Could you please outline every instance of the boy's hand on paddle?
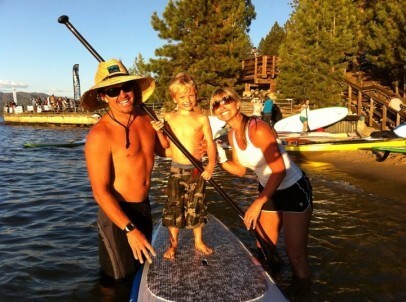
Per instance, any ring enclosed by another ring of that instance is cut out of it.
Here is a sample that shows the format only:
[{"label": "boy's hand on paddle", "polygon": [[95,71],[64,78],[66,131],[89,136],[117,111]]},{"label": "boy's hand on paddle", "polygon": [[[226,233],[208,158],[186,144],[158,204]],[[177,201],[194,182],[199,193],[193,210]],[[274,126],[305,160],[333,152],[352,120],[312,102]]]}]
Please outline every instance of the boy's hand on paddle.
[{"label": "boy's hand on paddle", "polygon": [[155,131],[160,132],[162,132],[162,128],[164,127],[164,123],[161,121],[151,121],[151,124]]},{"label": "boy's hand on paddle", "polygon": [[205,170],[201,173],[201,177],[202,175],[203,179],[208,180],[211,178],[213,171],[213,169],[209,169],[208,167],[205,167]]},{"label": "boy's hand on paddle", "polygon": [[139,261],[142,265],[144,262],[144,257],[151,265],[152,261],[151,255],[156,257],[156,253],[154,249],[145,237],[143,233],[142,233],[137,229],[135,229],[126,234],[130,245],[135,259]]}]

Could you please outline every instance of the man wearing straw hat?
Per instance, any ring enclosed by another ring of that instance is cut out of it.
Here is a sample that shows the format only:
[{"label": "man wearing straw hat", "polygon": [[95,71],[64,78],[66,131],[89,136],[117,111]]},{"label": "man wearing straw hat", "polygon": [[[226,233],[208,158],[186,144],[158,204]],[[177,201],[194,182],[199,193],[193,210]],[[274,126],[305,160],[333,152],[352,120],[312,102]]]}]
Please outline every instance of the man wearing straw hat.
[{"label": "man wearing straw hat", "polygon": [[88,173],[94,197],[99,206],[98,222],[99,236],[99,257],[103,276],[102,280],[113,281],[132,276],[145,260],[151,263],[155,252],[150,243],[152,232],[152,222],[150,204],[148,197],[151,181],[151,173],[154,163],[154,151],[156,139],[156,133],[150,124],[151,119],[138,105],[147,100],[154,91],[155,83],[152,78],[130,75],[121,61],[113,59],[106,62],[100,62],[95,77],[95,84],[82,96],[81,105],[88,110],[94,110],[109,107],[108,112],[91,129],[88,135],[85,150],[85,154]]}]

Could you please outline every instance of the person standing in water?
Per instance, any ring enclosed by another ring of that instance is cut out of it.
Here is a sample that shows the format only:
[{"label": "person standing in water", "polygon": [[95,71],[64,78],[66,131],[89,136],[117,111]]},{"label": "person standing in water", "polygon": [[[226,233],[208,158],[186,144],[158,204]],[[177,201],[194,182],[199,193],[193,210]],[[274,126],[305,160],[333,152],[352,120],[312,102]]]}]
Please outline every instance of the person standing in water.
[{"label": "person standing in water", "polygon": [[99,63],[95,78],[95,85],[85,92],[81,100],[81,106],[87,110],[95,110],[106,107],[110,107],[107,112],[91,129],[87,137],[85,148],[85,155],[88,173],[94,197],[99,207],[98,219],[99,241],[99,257],[102,274],[102,284],[106,287],[113,287],[117,281],[122,281],[134,275],[144,261],[152,262],[152,257],[157,255],[150,243],[152,235],[152,221],[150,203],[148,196],[151,184],[151,174],[154,163],[154,150],[156,151],[158,139],[155,131],[150,123],[151,119],[139,105],[146,101],[153,93],[155,86],[154,80],[149,77],[130,75],[120,60],[112,59],[108,61]]},{"label": "person standing in water", "polygon": [[301,290],[309,287],[311,274],[309,269],[307,251],[309,228],[313,209],[312,192],[312,187],[307,176],[289,157],[274,129],[267,123],[255,117],[251,118],[241,112],[241,100],[235,91],[229,88],[221,88],[214,91],[210,100],[211,110],[220,119],[226,122],[230,128],[228,135],[233,157],[229,160],[221,144],[217,144],[218,156],[218,161],[222,168],[228,172],[241,177],[245,174],[247,168],[253,170],[258,178],[260,192],[244,214],[244,223],[247,229],[256,229],[265,240],[277,244],[280,231],[284,228],[285,246],[287,255],[293,271],[293,278],[292,283]]}]

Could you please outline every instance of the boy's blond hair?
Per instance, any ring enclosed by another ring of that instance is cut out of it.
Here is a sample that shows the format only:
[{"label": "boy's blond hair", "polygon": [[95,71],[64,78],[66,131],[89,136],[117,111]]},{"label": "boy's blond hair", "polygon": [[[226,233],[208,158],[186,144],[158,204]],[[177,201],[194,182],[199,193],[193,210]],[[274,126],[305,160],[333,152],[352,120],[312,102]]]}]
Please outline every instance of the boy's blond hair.
[{"label": "boy's blond hair", "polygon": [[169,91],[172,98],[176,95],[177,92],[182,91],[188,90],[192,88],[196,89],[196,94],[197,92],[197,86],[195,81],[193,77],[185,72],[181,72],[176,75],[171,81],[169,85]]}]

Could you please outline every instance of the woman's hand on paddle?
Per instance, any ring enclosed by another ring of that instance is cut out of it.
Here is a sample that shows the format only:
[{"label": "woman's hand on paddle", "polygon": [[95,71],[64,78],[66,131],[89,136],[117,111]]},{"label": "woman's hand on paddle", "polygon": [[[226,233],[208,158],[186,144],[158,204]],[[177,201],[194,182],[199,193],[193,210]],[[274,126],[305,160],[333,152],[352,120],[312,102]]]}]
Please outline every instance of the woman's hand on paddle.
[{"label": "woman's hand on paddle", "polygon": [[151,255],[156,256],[155,250],[154,249],[145,237],[138,229],[135,229],[126,234],[130,245],[135,259],[139,261],[142,265],[144,262],[144,257],[150,263],[152,263],[152,260]]},{"label": "woman's hand on paddle", "polygon": [[258,218],[259,218],[261,212],[262,206],[261,204],[257,203],[254,200],[254,202],[247,210],[244,216],[244,223],[247,229],[248,230],[256,228]]}]

